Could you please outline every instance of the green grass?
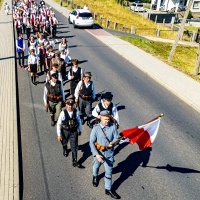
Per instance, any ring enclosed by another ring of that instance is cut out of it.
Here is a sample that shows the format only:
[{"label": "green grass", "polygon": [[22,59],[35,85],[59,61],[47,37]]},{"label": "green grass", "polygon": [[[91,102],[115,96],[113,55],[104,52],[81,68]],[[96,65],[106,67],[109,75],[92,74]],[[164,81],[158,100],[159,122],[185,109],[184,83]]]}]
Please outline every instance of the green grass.
[{"label": "green grass", "polygon": [[200,27],[194,26],[185,26],[184,28],[189,31],[193,31],[197,32]]},{"label": "green grass", "polygon": [[0,0],[0,9],[1,9],[3,2],[3,0]]},{"label": "green grass", "polygon": [[178,45],[176,52],[171,63],[168,61],[168,57],[172,47],[172,44],[168,43],[157,42],[153,41],[135,38],[122,36],[120,38],[126,41],[127,41],[143,50],[148,53],[170,65],[180,71],[200,82],[200,76],[196,75],[197,76],[193,75],[195,63],[196,61],[197,51],[197,47],[191,47],[182,45]]}]

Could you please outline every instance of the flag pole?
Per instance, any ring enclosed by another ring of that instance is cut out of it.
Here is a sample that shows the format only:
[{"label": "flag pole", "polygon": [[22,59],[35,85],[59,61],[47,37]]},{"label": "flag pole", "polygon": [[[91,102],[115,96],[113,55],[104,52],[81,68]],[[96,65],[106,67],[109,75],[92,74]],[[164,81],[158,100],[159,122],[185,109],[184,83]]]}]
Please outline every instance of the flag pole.
[{"label": "flag pole", "polygon": [[154,118],[144,124],[145,125],[159,118],[159,117],[163,117],[164,115],[162,112],[161,114]]},{"label": "flag pole", "polygon": [[[145,125],[159,118],[159,117],[163,117],[164,115],[162,112],[161,114],[154,118],[144,124]],[[121,137],[116,140],[116,141],[110,143],[113,145],[119,141],[125,138],[124,136]]]}]

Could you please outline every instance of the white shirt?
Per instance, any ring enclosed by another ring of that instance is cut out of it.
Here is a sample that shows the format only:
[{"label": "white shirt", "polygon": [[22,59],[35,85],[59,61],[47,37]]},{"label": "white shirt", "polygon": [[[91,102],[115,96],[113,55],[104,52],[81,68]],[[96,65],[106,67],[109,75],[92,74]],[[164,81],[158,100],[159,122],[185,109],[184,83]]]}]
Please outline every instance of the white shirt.
[{"label": "white shirt", "polygon": [[[79,96],[79,92],[82,88],[82,86],[83,82],[81,81],[80,80],[75,90],[75,94],[74,95],[77,100]],[[92,97],[94,100],[96,96],[94,84],[92,81]],[[91,83],[90,81],[87,85],[85,82],[86,88],[88,88]]]},{"label": "white shirt", "polygon": [[55,45],[55,42],[52,40],[48,40],[50,41],[45,41],[45,46],[47,47],[52,46],[54,49]]},{"label": "white shirt", "polygon": [[[66,120],[65,119],[65,115],[64,111],[62,111],[59,116],[57,123],[57,136],[61,136],[63,134],[61,133],[62,127],[62,121]],[[76,117],[78,125],[77,130],[78,128],[78,132],[81,132],[82,130],[82,125],[79,112],[80,111],[76,110]],[[70,117],[71,118],[73,114],[73,110],[72,112],[67,111]]]},{"label": "white shirt", "polygon": [[68,55],[64,53],[63,55],[61,52],[60,56],[63,60],[64,59],[65,64],[67,64],[71,62],[71,57]]},{"label": "white shirt", "polygon": [[28,64],[38,64],[38,59],[36,55],[29,55],[28,58]]},{"label": "white shirt", "polygon": [[[116,105],[113,103],[112,114],[113,117],[117,122],[119,125],[119,117]],[[92,113],[93,116],[97,118],[98,116],[99,111],[100,113],[100,109],[98,105],[98,103],[93,110]],[[103,108],[107,109],[108,107],[103,101],[102,99],[101,101]]]},{"label": "white shirt", "polygon": [[[45,85],[44,92],[44,97],[43,95],[44,104],[47,104],[47,95],[48,91]],[[61,82],[61,92],[63,100],[63,103],[65,101],[65,97],[64,92],[63,85]],[[55,86],[56,82],[55,84],[52,80],[48,81],[50,82],[50,85]]]}]

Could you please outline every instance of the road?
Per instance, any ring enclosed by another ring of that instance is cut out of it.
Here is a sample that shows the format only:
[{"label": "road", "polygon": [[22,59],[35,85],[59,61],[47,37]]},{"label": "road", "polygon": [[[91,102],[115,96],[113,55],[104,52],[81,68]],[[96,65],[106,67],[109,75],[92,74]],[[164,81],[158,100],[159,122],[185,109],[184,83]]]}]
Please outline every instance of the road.
[{"label": "road", "polygon": [[[186,200],[190,199],[194,200],[198,200],[200,196],[200,159],[199,155],[200,151],[200,137],[199,133],[200,127],[200,118],[198,113],[174,95],[165,89],[133,65],[107,47],[89,34],[83,29],[74,29],[61,14],[55,12],[59,21],[58,34],[58,42],[63,37],[67,37],[71,57],[80,60],[80,67],[86,71],[91,71],[96,88],[97,93],[104,91],[111,91],[114,95],[113,101],[118,104],[120,119],[120,130],[143,124],[161,113],[166,115],[161,121],[160,129],[157,137],[152,147],[144,151],[139,151],[137,145],[120,145],[116,150],[115,163],[113,171],[113,186],[124,200],[155,199],[161,200],[162,199],[171,200],[177,199]],[[30,84],[30,76],[27,71],[18,68],[19,99],[20,105],[20,131],[22,163],[20,163],[21,171],[21,197],[25,200],[35,199],[46,200],[61,200],[59,199],[79,200],[110,199],[104,193],[103,166],[100,172],[100,184],[98,188],[94,188],[91,183],[92,177],[92,158],[88,143],[91,130],[84,124],[83,134],[79,138],[79,149],[78,156],[85,169],[72,168],[71,153],[68,158],[63,157],[61,144],[57,141],[56,132],[56,127],[51,127],[49,114],[45,112],[43,104],[43,95],[45,76],[43,75],[38,78],[38,85],[35,87]],[[66,97],[68,98],[69,82],[65,86]],[[149,160],[147,167],[140,166],[145,160]]]}]

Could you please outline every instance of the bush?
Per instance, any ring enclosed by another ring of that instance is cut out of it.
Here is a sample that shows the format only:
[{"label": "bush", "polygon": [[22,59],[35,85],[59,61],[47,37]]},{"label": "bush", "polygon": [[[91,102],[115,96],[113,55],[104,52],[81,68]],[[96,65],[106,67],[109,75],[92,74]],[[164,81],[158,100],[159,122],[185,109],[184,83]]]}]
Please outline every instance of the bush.
[{"label": "bush", "polygon": [[187,19],[189,19],[193,18],[192,12],[190,11],[189,11]]}]

